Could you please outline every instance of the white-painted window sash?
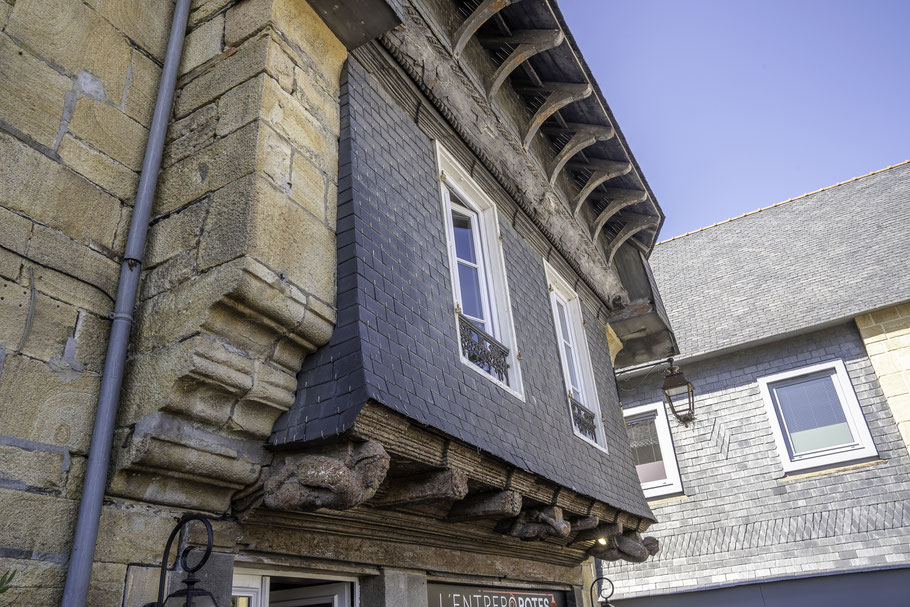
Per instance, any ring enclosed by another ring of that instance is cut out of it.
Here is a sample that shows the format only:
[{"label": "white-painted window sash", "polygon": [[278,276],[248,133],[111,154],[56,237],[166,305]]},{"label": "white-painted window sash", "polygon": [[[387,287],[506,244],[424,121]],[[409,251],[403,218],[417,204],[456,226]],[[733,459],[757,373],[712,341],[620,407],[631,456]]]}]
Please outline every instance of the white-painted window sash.
[{"label": "white-painted window sash", "polygon": [[683,493],[682,482],[673,442],[672,434],[663,401],[659,401],[622,409],[624,418],[628,422],[654,419],[666,478],[641,484],[646,498],[651,499],[676,494]]}]

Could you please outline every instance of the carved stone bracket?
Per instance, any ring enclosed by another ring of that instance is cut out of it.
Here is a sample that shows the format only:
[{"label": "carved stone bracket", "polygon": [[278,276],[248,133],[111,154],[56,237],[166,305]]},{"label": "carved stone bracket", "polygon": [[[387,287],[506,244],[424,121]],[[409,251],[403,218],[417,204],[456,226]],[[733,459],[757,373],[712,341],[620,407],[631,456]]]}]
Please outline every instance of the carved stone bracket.
[{"label": "carved stone bracket", "polygon": [[437,502],[463,499],[468,494],[468,477],[464,472],[450,469],[421,475],[410,478],[390,479],[389,487],[385,489],[371,501],[371,505],[384,508],[392,508],[404,506],[413,506]]},{"label": "carved stone bracket", "polygon": [[482,494],[476,497],[457,503],[451,510],[448,517],[450,521],[463,521],[483,519],[497,519],[514,517],[521,512],[522,500],[521,494],[515,491],[508,490],[504,491]]},{"label": "carved stone bracket", "polygon": [[562,508],[555,506],[524,511],[512,522],[507,534],[525,541],[541,540],[551,537],[563,538],[568,536],[572,530],[570,523],[563,519],[563,513]]},{"label": "carved stone bracket", "polygon": [[598,544],[588,552],[596,558],[609,561],[623,560],[634,563],[642,563],[659,552],[659,541],[653,537],[642,538],[640,534],[633,530],[628,530],[621,534],[608,538],[606,545]]}]

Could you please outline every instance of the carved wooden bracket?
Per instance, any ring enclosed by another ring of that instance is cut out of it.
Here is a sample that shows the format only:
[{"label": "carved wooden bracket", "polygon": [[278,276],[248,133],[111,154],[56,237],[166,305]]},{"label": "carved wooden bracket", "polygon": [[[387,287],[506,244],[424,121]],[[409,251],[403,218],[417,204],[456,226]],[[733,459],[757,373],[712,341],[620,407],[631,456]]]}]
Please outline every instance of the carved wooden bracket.
[{"label": "carved wooden bracket", "polygon": [[476,497],[467,499],[454,505],[449,514],[448,519],[452,521],[463,521],[483,519],[498,519],[515,517],[520,514],[523,500],[521,494],[516,491],[505,491],[482,494]]},{"label": "carved wooden bracket", "polygon": [[371,501],[371,505],[384,508],[391,508],[403,506],[412,506],[442,501],[459,500],[464,499],[468,492],[468,476],[462,471],[449,469],[425,474],[410,478],[404,478],[390,479],[389,487],[384,489]]},{"label": "carved wooden bracket", "polygon": [[523,511],[512,523],[508,531],[508,535],[519,538],[524,541],[541,540],[551,537],[565,538],[572,532],[571,524],[563,518],[562,508],[555,506],[544,508]]},{"label": "carved wooden bracket", "polygon": [[596,159],[598,160],[592,160],[587,163],[569,163],[570,168],[582,168],[593,171],[587,182],[573,201],[573,214],[577,218],[583,204],[590,196],[596,188],[607,181],[629,173],[632,167],[630,163]]},{"label": "carved wooden bracket", "polygon": [[456,31],[452,36],[453,55],[456,59],[459,57],[470,39],[483,24],[504,8],[512,4],[519,2],[521,0],[483,0],[478,6]]},{"label": "carved wooden bracket", "polygon": [[596,241],[599,234],[608,221],[618,212],[624,208],[637,203],[641,202],[647,198],[647,192],[643,190],[634,190],[618,188],[606,188],[604,194],[604,199],[609,202],[608,206],[598,215],[593,224],[591,230],[591,234],[592,240]]},{"label": "carved wooden bracket", "polygon": [[545,121],[557,111],[570,104],[586,98],[592,94],[593,88],[590,83],[544,83],[543,88],[536,92],[548,93],[547,99],[536,112],[530,121],[522,141],[523,148],[528,148],[531,141]]},{"label": "carved wooden bracket", "polygon": [[480,38],[482,45],[495,47],[507,44],[515,48],[496,71],[487,90],[488,98],[492,99],[510,74],[520,65],[534,55],[546,50],[559,46],[565,40],[562,30],[554,29],[552,30],[522,30],[516,31],[510,36],[486,36]]},{"label": "carved wooden bracket", "polygon": [[655,228],[659,222],[658,218],[652,216],[627,213],[627,221],[619,232],[610,242],[607,252],[607,263],[612,265],[614,257],[620,246],[636,234],[646,229]]},{"label": "carved wooden bracket", "polygon": [[555,184],[557,177],[571,158],[584,149],[600,141],[610,140],[615,134],[614,127],[607,125],[596,125],[571,123],[566,126],[575,132],[571,138],[555,158],[549,172],[549,181],[551,185]]},{"label": "carved wooden bracket", "polygon": [[383,481],[389,468],[390,458],[381,444],[374,440],[361,443],[341,443],[317,452],[295,453],[278,455],[272,466],[263,469],[261,498],[257,502],[270,509],[295,512],[309,511],[321,508],[336,510],[346,510],[361,504],[373,496]]},{"label": "carved wooden bracket", "polygon": [[607,545],[596,544],[589,552],[591,556],[609,561],[623,560],[634,563],[642,563],[659,552],[659,541],[653,537],[642,538],[638,532],[631,530],[627,530],[623,534],[607,538]]}]

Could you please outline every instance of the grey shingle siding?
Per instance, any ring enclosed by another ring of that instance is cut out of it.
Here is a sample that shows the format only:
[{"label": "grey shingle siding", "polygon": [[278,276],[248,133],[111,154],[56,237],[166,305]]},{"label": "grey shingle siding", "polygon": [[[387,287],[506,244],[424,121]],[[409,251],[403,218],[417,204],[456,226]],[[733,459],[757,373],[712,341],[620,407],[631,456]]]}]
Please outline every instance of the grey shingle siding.
[{"label": "grey shingle siding", "polygon": [[[687,429],[671,419],[671,430],[686,498],[653,503],[659,523],[648,530],[662,541],[661,553],[643,565],[609,565],[605,572],[617,584],[617,596],[659,594],[766,579],[910,564],[910,460],[854,323],[848,323],[748,349],[687,364],[684,371],[697,388],[697,421]],[[756,378],[835,359],[843,359],[881,460],[877,465],[784,480],[770,421],[761,398]],[[624,407],[657,400],[660,380],[653,375],[634,391],[621,393]],[[620,383],[635,386],[640,378]]]},{"label": "grey shingle siding", "polygon": [[315,439],[338,433],[349,427],[368,398],[527,470],[637,515],[651,517],[633,468],[611,369],[603,324],[586,310],[587,333],[598,379],[599,396],[606,419],[609,455],[585,443],[573,433],[562,375],[543,261],[506,220],[500,224],[525,396],[524,402],[466,366],[460,360],[434,147],[432,141],[389,99],[355,59],[350,58],[343,90],[341,158],[338,222],[338,323],[330,343],[306,359],[300,375],[297,402],[276,424],[271,442],[278,445]]},{"label": "grey shingle siding", "polygon": [[858,314],[910,299],[910,273],[907,269],[910,246],[910,163],[895,167],[657,245],[650,261],[683,356],[696,356],[853,317]]}]

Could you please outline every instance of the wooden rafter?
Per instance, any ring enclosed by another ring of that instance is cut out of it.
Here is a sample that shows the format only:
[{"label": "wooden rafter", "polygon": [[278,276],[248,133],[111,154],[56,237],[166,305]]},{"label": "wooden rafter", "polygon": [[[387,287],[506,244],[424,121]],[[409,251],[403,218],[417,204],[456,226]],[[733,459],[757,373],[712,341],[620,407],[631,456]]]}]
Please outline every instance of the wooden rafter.
[{"label": "wooden rafter", "polygon": [[449,469],[429,473],[403,479],[398,478],[383,488],[370,503],[378,507],[389,508],[418,505],[444,501],[461,500],[468,494],[468,477],[463,471]]},{"label": "wooden rafter", "polygon": [[647,198],[647,192],[643,190],[637,190],[618,188],[606,188],[604,197],[609,203],[605,209],[597,216],[591,229],[591,238],[596,242],[599,234],[608,221],[617,213],[624,208],[643,201]]},{"label": "wooden rafter", "polygon": [[606,125],[596,125],[571,123],[567,125],[574,133],[572,137],[555,158],[549,173],[549,184],[554,184],[559,174],[569,160],[581,151],[599,141],[606,141],[613,137],[615,132],[612,126]]},{"label": "wooden rafter", "polygon": [[522,141],[523,145],[526,149],[542,125],[549,117],[562,108],[572,103],[586,98],[592,94],[593,89],[590,83],[545,83],[545,88],[538,92],[548,93],[547,99],[540,107],[531,119]]},{"label": "wooden rafter", "polygon": [[514,32],[511,36],[489,36],[479,38],[485,46],[499,46],[505,44],[511,45],[515,48],[496,71],[488,88],[487,92],[489,99],[494,96],[510,74],[519,66],[537,53],[559,46],[564,41],[564,36],[561,30],[557,29],[550,30],[523,30]]},{"label": "wooden rafter", "polygon": [[464,49],[470,39],[483,24],[504,8],[522,0],[483,0],[480,4],[455,32],[452,38],[453,54],[456,59],[460,56]]},{"label": "wooden rafter", "polygon": [[454,505],[448,516],[449,520],[456,521],[464,521],[482,519],[498,519],[516,517],[521,513],[523,500],[519,492],[510,490],[482,494],[475,497],[471,497]]},{"label": "wooden rafter", "polygon": [[659,218],[648,215],[642,215],[634,214],[634,217],[630,217],[614,238],[609,243],[607,251],[607,262],[612,265],[613,259],[620,246],[641,231],[651,228],[656,228],[659,222]]}]

